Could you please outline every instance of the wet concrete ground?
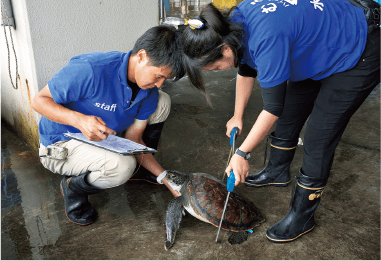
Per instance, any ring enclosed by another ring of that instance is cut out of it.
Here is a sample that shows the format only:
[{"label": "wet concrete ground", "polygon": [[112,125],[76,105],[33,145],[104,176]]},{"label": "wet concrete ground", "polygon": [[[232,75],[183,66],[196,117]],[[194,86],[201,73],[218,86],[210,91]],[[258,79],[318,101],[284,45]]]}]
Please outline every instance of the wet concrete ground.
[{"label": "wet concrete ground", "polygon": [[[267,241],[265,231],[288,212],[292,186],[281,188],[272,187],[249,188],[241,184],[236,188],[257,206],[266,219],[243,244],[231,246],[227,241],[230,232],[221,230],[219,243],[215,243],[217,228],[187,214],[182,221],[173,247],[168,251],[164,251],[164,222],[166,208],[173,195],[163,186],[133,180],[123,185],[89,197],[92,204],[98,213],[98,220],[89,226],[77,226],[65,217],[64,204],[59,188],[61,177],[43,168],[38,158],[30,148],[3,124],[1,132],[2,168],[1,259],[197,259],[380,259],[380,96],[378,87],[369,97],[352,119],[337,149],[331,175],[315,215],[316,226],[314,230],[293,242],[285,244],[275,244]],[[229,140],[225,135],[225,123],[233,116],[236,68],[221,72],[205,72],[213,108],[207,105],[204,96],[190,87],[186,78],[174,84],[168,84],[162,89],[172,96],[171,114],[164,127],[158,152],[155,156],[164,168],[177,170],[186,173],[203,172],[222,178],[230,148]],[[243,133],[237,140],[237,145],[241,144],[262,108],[260,89],[257,84],[246,110]],[[264,140],[253,152],[249,162],[252,172],[262,170],[265,145]],[[303,150],[299,145],[291,169],[292,178],[297,174],[302,162]]]}]

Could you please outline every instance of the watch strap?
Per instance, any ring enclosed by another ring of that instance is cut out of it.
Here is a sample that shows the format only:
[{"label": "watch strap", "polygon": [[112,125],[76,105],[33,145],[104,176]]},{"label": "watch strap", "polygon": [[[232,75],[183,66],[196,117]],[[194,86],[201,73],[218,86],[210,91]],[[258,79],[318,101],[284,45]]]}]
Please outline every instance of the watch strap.
[{"label": "watch strap", "polygon": [[247,160],[250,158],[250,152],[246,153],[242,151],[237,148],[235,152],[236,154],[242,157]]}]

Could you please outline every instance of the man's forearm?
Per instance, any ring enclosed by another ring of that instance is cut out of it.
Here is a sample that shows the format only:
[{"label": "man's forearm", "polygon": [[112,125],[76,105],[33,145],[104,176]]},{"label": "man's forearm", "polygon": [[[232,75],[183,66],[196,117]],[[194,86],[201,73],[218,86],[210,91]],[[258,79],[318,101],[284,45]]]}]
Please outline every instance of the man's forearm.
[{"label": "man's forearm", "polygon": [[[164,170],[162,167],[156,160],[152,154],[146,154],[142,155],[135,155],[136,161],[137,159],[137,164],[139,164],[143,167],[145,168],[156,176],[159,176]],[[166,180],[165,177],[162,181],[163,183],[170,191],[175,197],[179,197],[179,192],[173,190]],[[134,142],[136,142],[140,144],[145,145],[145,144],[142,139],[137,139],[135,138]],[[125,138],[128,138],[128,134],[126,132]],[[134,137],[130,136],[130,138],[134,139]]]},{"label": "man's forearm", "polygon": [[[159,176],[164,170],[156,160],[153,156],[152,154],[146,154],[142,155],[135,155],[136,161],[137,159],[137,164],[140,164],[156,176]],[[143,129],[144,131],[146,125],[145,121],[134,120],[136,121],[128,128],[128,129],[125,134],[125,138],[135,142],[143,145],[146,146],[142,138],[143,133]]]},{"label": "man's forearm", "polygon": [[78,118],[82,115],[81,113],[68,109],[61,105],[56,103],[52,98],[44,96],[36,96],[32,101],[32,108],[37,112],[48,119],[54,122],[58,123],[72,126],[77,127]]},{"label": "man's forearm", "polygon": [[99,141],[107,138],[109,134],[115,135],[116,132],[108,128],[106,123],[99,117],[95,116],[88,116],[79,112],[71,110],[55,102],[49,90],[48,85],[47,85],[33,98],[31,106],[34,110],[50,120],[54,122],[66,125],[72,126],[78,129],[90,140],[95,141]]},{"label": "man's forearm", "polygon": [[137,155],[135,156],[137,163],[145,168],[156,176],[159,176],[164,170],[156,160],[152,154],[146,154],[142,155]]}]

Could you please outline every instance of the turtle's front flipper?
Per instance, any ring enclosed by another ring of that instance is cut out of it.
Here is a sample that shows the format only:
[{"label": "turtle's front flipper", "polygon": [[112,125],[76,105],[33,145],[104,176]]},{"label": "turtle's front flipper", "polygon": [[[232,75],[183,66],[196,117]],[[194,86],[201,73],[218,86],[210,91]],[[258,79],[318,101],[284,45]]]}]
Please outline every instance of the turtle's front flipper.
[{"label": "turtle's front flipper", "polygon": [[180,224],[182,218],[183,206],[183,198],[184,197],[180,196],[171,200],[168,206],[166,213],[166,218],[165,225],[166,229],[165,234],[165,249],[167,250],[172,247],[172,246],[174,242],[175,236]]}]

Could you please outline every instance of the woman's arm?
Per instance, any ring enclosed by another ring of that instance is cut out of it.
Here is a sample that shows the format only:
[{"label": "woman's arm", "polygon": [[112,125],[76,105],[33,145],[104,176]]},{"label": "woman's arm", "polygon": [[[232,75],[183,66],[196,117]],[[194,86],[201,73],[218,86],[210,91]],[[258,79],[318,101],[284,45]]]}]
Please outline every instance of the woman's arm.
[{"label": "woman's arm", "polygon": [[[249,152],[253,150],[262,140],[268,133],[275,123],[278,117],[264,110],[263,109],[258,117],[250,132],[242,144],[239,149],[244,152]],[[234,174],[236,180],[235,185],[237,185],[244,182],[249,173],[249,165],[247,160],[240,156],[235,153],[231,159],[230,163],[225,172],[229,175],[230,171],[233,169]]]},{"label": "woman's arm", "polygon": [[243,126],[243,114],[249,99],[254,86],[255,80],[255,78],[251,77],[245,77],[238,74],[237,77],[236,90],[236,94],[235,107],[234,116],[228,121],[226,125],[227,129],[226,136],[230,137],[231,132],[234,127],[238,127],[239,129],[239,134],[241,133]]},{"label": "woman's arm", "polygon": [[[282,113],[284,105],[287,89],[287,81],[286,81],[278,85],[270,88],[262,88],[262,94],[264,105],[263,109],[252,128],[250,132],[244,141],[239,148],[242,152],[251,152],[262,140],[266,136],[277,120]],[[249,165],[247,160],[242,157],[238,155],[234,154],[228,167],[225,172],[230,173],[232,168],[236,178],[236,185],[244,182],[245,178],[249,173]]]}]

